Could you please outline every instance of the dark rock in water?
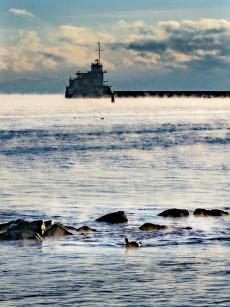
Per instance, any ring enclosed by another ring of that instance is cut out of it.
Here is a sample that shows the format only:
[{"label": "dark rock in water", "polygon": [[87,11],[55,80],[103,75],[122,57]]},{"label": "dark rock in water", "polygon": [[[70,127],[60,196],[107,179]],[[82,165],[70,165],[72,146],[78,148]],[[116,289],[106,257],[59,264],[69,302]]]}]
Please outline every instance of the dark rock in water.
[{"label": "dark rock in water", "polygon": [[112,224],[127,223],[128,221],[128,219],[124,211],[118,211],[113,213],[107,214],[95,220],[98,222],[106,222]]},{"label": "dark rock in water", "polygon": [[12,231],[25,232],[37,233],[40,235],[42,235],[44,233],[45,229],[45,225],[43,221],[41,220],[37,220],[30,222],[23,220],[17,220],[9,226],[8,231]]},{"label": "dark rock in water", "polygon": [[144,224],[140,227],[139,228],[140,230],[145,231],[155,231],[168,229],[169,227],[165,225],[161,225],[149,223],[146,223]]},{"label": "dark rock in water", "polygon": [[187,230],[192,230],[192,227],[188,226],[187,227],[183,227],[180,229]]},{"label": "dark rock in water", "polygon": [[45,231],[44,236],[45,237],[62,237],[68,235],[72,235],[72,233],[67,230],[65,226],[61,224],[55,224],[57,223],[53,224],[50,228]]},{"label": "dark rock in water", "polygon": [[229,213],[225,211],[217,209],[211,209],[211,210],[199,208],[195,210],[194,213],[195,216],[223,216],[229,215]]},{"label": "dark rock in water", "polygon": [[45,228],[43,220],[39,220],[30,222],[23,220],[19,219],[19,220],[10,221],[10,222],[4,224],[3,228],[5,228],[5,232],[1,233],[0,236],[0,240],[36,240],[40,242],[42,242],[42,237],[41,237],[43,233]]},{"label": "dark rock in water", "polygon": [[127,249],[138,248],[140,248],[141,244],[140,246],[140,242],[136,241],[131,241],[131,242],[127,239],[129,238],[125,238],[125,242],[126,246]]},{"label": "dark rock in water", "polygon": [[60,237],[68,235],[72,235],[72,233],[68,231],[64,225],[60,224],[53,224],[53,220],[43,222],[42,220],[37,220],[30,222],[23,220],[15,220],[10,222],[0,225],[0,229],[2,229],[0,236],[0,240],[35,240],[41,242],[43,241],[43,237]]},{"label": "dark rock in water", "polygon": [[11,226],[12,225],[17,225],[25,222],[25,221],[21,219],[16,219],[18,220],[13,220],[6,223],[0,224],[0,233],[6,232]]},{"label": "dark rock in water", "polygon": [[173,208],[175,209],[169,209],[164,211],[159,214],[159,216],[166,217],[171,217],[176,218],[181,217],[185,217],[189,216],[189,211],[185,209],[179,209]]},{"label": "dark rock in water", "polygon": [[49,220],[44,222],[45,226],[45,231],[46,231],[51,228],[51,227],[54,223],[53,224],[53,220]]},{"label": "dark rock in water", "polygon": [[43,243],[43,239],[39,234],[32,231],[13,230],[12,230],[10,230],[4,233],[0,234],[0,241],[4,241],[21,240],[35,240],[41,243],[42,241]]},{"label": "dark rock in water", "polygon": [[9,226],[15,223],[15,220],[11,221],[6,223],[0,224],[0,233],[2,233],[6,232],[9,228]]},{"label": "dark rock in water", "polygon": [[96,229],[94,229],[90,227],[86,226],[83,226],[75,230],[82,234],[84,234],[96,232]]}]

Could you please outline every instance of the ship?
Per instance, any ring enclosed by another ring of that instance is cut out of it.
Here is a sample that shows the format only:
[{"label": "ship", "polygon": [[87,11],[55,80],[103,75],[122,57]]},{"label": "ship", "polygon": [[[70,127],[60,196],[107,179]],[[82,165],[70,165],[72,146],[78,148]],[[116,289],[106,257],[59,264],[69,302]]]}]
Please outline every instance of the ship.
[{"label": "ship", "polygon": [[230,97],[230,91],[191,91],[157,90],[132,90],[114,91],[111,86],[107,84],[108,82],[104,80],[104,75],[108,71],[103,70],[103,66],[101,62],[101,53],[102,51],[100,42],[98,42],[98,49],[96,50],[98,53],[98,58],[91,65],[91,70],[84,73],[79,71],[75,73],[75,77],[70,76],[69,80],[69,84],[66,86],[65,95],[66,98],[91,97],[91,98],[104,97],[111,97],[111,102],[115,102],[115,98],[125,98],[132,97],[130,98],[145,97],[202,97],[206,98],[219,97]]},{"label": "ship", "polygon": [[113,101],[114,94],[111,86],[107,84],[107,81],[104,81],[104,75],[108,71],[103,70],[103,66],[101,62],[101,53],[102,51],[100,42],[98,42],[98,49],[96,50],[98,53],[98,58],[91,65],[91,70],[87,72],[79,72],[75,73],[75,77],[70,76],[68,86],[66,86],[65,95],[66,98],[89,97],[93,98],[100,97],[110,97]]}]

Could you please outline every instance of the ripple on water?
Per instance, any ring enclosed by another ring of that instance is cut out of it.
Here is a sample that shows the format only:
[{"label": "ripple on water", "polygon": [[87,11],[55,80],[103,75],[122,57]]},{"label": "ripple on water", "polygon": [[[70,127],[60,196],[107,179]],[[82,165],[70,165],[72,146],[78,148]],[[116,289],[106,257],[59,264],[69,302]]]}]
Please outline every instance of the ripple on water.
[{"label": "ripple on water", "polygon": [[[75,234],[65,239],[47,240],[42,244],[31,242],[0,242],[0,306],[56,305],[72,306],[229,306],[229,217],[217,218],[195,218],[192,214],[195,208],[217,208],[229,211],[229,167],[230,163],[229,148],[229,106],[225,102],[223,110],[220,101],[209,108],[203,101],[197,111],[197,101],[186,109],[186,102],[154,102],[127,102],[125,107],[118,102],[112,109],[103,101],[103,108],[98,104],[68,104],[58,101],[56,110],[49,99],[44,106],[40,98],[41,109],[33,108],[38,98],[33,97],[30,105],[12,101],[20,111],[20,117],[11,110],[4,113],[1,109],[0,134],[0,200],[1,204],[0,223],[19,218],[31,220],[35,219],[52,220],[77,227],[88,225],[97,229],[96,233],[85,235]],[[118,210],[126,210],[130,222],[126,225],[109,225],[96,223],[95,219],[104,214]],[[190,217],[183,219],[164,219],[157,215],[162,211],[173,207],[190,209]],[[168,230],[148,233],[140,231],[138,227],[147,222],[168,225]],[[138,250],[125,251],[124,237],[141,241],[142,247]],[[136,108],[142,109],[137,114]]]}]

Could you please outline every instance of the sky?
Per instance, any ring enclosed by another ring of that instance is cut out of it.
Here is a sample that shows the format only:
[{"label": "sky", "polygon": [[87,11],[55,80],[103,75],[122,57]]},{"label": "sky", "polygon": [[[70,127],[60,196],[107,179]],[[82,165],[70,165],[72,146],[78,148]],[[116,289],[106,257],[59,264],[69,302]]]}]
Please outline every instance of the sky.
[{"label": "sky", "polygon": [[106,78],[115,90],[230,90],[230,0],[67,0],[0,0],[0,92],[62,93],[70,75],[74,75],[75,71],[87,71],[97,56],[96,49],[97,41],[101,41],[103,48],[102,60],[104,67],[108,72]]}]

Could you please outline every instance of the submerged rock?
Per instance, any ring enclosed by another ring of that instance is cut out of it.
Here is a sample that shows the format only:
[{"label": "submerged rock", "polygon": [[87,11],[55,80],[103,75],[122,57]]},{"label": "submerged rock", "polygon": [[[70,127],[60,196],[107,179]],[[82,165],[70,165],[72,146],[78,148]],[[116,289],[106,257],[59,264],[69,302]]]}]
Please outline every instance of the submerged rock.
[{"label": "submerged rock", "polygon": [[76,229],[76,231],[80,233],[80,234],[84,234],[96,232],[96,229],[94,229],[88,226],[83,226],[81,227]]},{"label": "submerged rock", "polygon": [[64,237],[62,236],[72,235],[72,233],[71,232],[67,230],[65,226],[61,224],[54,223],[51,227],[46,230],[44,234],[44,237]]},{"label": "submerged rock", "polygon": [[194,229],[190,226],[185,226],[187,227],[183,227],[180,229],[185,230],[190,230]]},{"label": "submerged rock", "polygon": [[144,224],[140,227],[139,228],[140,230],[145,231],[155,231],[168,229],[169,227],[165,225],[161,225],[149,223],[146,223]]},{"label": "submerged rock", "polygon": [[126,246],[127,249],[134,248],[140,248],[141,244],[140,246],[140,242],[136,241],[131,241],[131,242],[127,239],[129,238],[125,238],[125,242]]},{"label": "submerged rock", "polygon": [[127,223],[128,221],[128,219],[125,212],[123,211],[118,211],[113,213],[107,214],[95,220],[98,222],[106,222],[112,224]]},{"label": "submerged rock", "polygon": [[229,213],[225,211],[217,209],[211,209],[211,210],[199,208],[195,210],[194,213],[195,216],[207,216],[205,217],[212,216],[224,216],[229,215]]},{"label": "submerged rock", "polygon": [[35,240],[39,242],[43,242],[43,239],[39,234],[32,231],[24,231],[10,230],[4,233],[0,234],[0,241],[3,240],[1,241],[23,240]]},{"label": "submerged rock", "polygon": [[172,208],[174,209],[169,209],[164,211],[157,215],[164,217],[171,217],[176,218],[181,217],[185,217],[189,216],[189,211],[185,209],[180,209]]}]

